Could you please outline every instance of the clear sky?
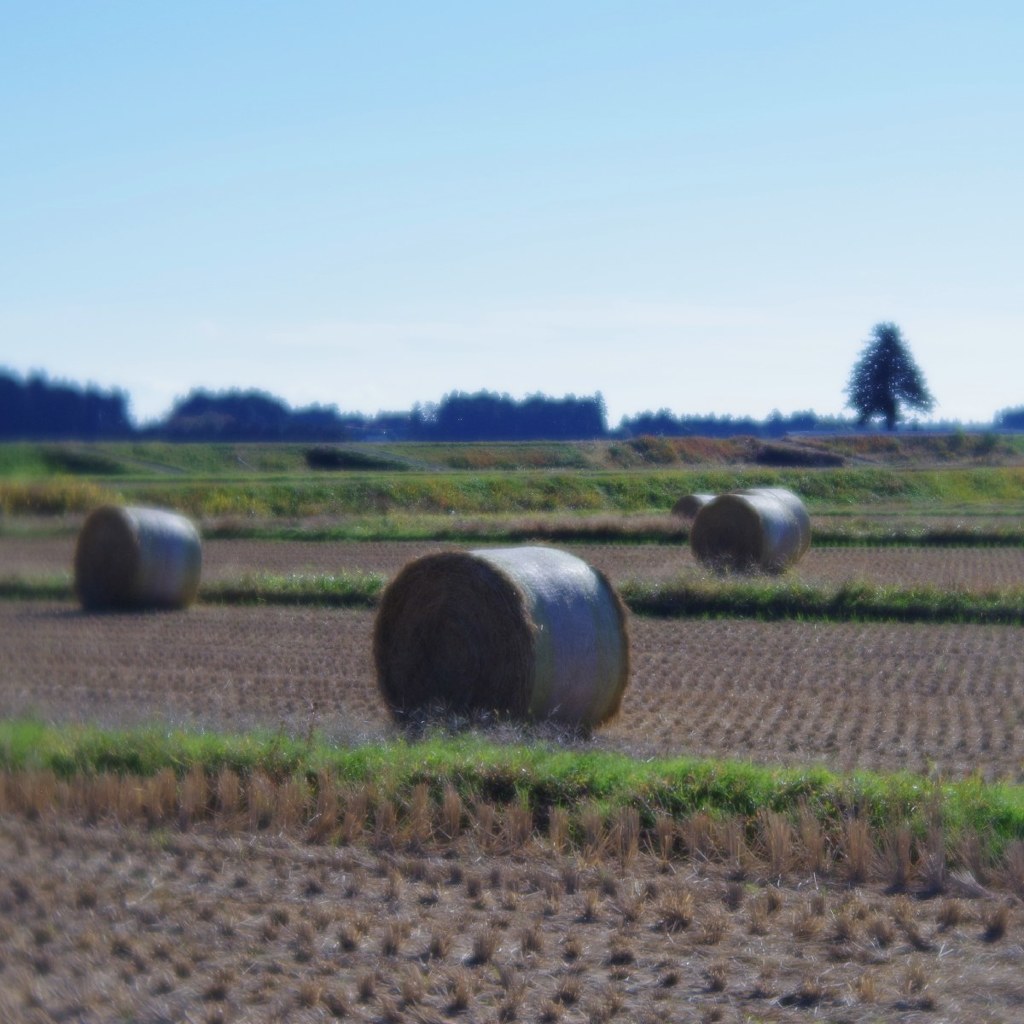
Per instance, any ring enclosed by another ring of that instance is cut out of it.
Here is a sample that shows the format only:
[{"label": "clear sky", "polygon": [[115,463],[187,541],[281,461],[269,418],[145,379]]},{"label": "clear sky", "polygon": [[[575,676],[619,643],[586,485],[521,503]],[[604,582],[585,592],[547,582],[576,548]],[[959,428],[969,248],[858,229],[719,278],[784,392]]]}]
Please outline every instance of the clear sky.
[{"label": "clear sky", "polygon": [[318,402],[365,414],[439,400],[450,390],[605,395],[610,423],[643,410],[764,416],[773,410],[841,413],[848,374],[876,321],[896,321],[937,400],[936,418],[983,422],[1024,395],[1024,3],[974,1],[632,2],[304,2],[0,0],[0,367],[127,390],[139,421],[160,416],[193,386],[263,388],[297,406]]}]

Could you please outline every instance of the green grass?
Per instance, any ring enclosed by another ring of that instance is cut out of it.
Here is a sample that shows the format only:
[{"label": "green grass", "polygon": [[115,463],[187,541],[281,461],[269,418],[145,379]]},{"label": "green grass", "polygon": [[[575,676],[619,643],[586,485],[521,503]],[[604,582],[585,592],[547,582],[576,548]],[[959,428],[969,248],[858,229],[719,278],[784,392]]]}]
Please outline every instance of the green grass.
[{"label": "green grass", "polygon": [[349,516],[324,525],[288,524],[227,519],[203,528],[204,537],[210,539],[238,539],[288,541],[446,541],[468,543],[505,543],[537,540],[585,543],[664,543],[676,546],[687,543],[688,532],[684,521],[666,516],[646,516],[580,515],[551,513],[514,516],[492,515],[473,516],[393,514]]},{"label": "green grass", "polygon": [[159,729],[107,730],[75,724],[58,728],[31,721],[0,720],[0,771],[51,771],[61,778],[108,772],[148,777],[168,767],[181,776],[198,765],[210,778],[226,767],[246,777],[259,769],[275,779],[300,778],[312,787],[325,771],[341,785],[373,785],[378,797],[406,805],[415,786],[425,783],[437,799],[447,786],[454,787],[467,806],[480,799],[500,804],[527,803],[541,822],[555,806],[573,811],[586,804],[608,814],[625,807],[639,808],[643,825],[650,830],[660,814],[678,818],[700,811],[719,816],[740,815],[751,823],[764,808],[789,814],[808,808],[833,835],[855,813],[879,827],[903,822],[922,835],[939,813],[950,842],[968,830],[984,836],[995,855],[1012,840],[1024,838],[1024,787],[984,783],[977,777],[958,782],[939,782],[912,775],[838,774],[822,769],[783,768],[685,757],[639,761],[620,754],[538,742],[500,744],[474,734],[438,734],[419,741],[403,740],[341,748],[314,736],[303,739],[268,733],[227,734]]},{"label": "green grass", "polygon": [[119,492],[89,480],[80,480],[73,477],[59,477],[45,481],[17,480],[0,482],[0,526],[6,516],[61,516],[71,513],[85,513],[99,505],[120,502],[121,496]]},{"label": "green grass", "polygon": [[[455,543],[515,543],[519,542],[661,544],[677,547],[689,543],[688,523],[664,513],[565,512],[561,511],[512,514],[459,514],[399,512],[361,513],[332,516],[328,522],[231,514],[215,517],[201,524],[204,539],[298,541],[449,541]],[[900,515],[888,511],[875,519],[859,511],[844,517],[828,509],[826,525],[813,524],[814,547],[1024,547],[1024,507],[995,511],[988,505],[972,513],[957,509],[932,509],[926,514],[913,510]],[[122,500],[122,496],[87,483],[69,481],[67,485],[0,485],[0,510],[15,513],[0,517],[0,536],[40,537],[75,534],[81,522],[63,514],[84,512],[102,502]]]},{"label": "green grass", "polygon": [[70,574],[58,574],[52,576],[27,578],[15,575],[0,578],[0,599],[23,600],[70,600],[74,595]]},{"label": "green grass", "polygon": [[204,584],[200,590],[203,602],[233,604],[292,604],[336,606],[374,606],[378,600],[386,581],[384,576],[378,573],[344,572],[335,574],[300,573],[285,575],[258,573],[246,575],[236,580],[220,581]]},{"label": "green grass", "polygon": [[[994,527],[990,524],[979,526],[964,522],[934,527],[921,523],[909,522],[899,526],[888,524],[869,524],[840,529],[813,529],[813,542],[815,547],[1014,547],[1024,545],[1024,529],[1016,522]],[[913,519],[912,513],[907,519]]]},{"label": "green grass", "polygon": [[[53,441],[0,443],[0,477],[12,474],[60,472],[62,462],[75,472],[214,475],[294,472],[306,469],[306,452],[317,447],[356,452],[389,465],[439,471],[454,470],[514,472],[533,469],[638,469],[750,465],[760,447],[778,443],[744,437],[714,438],[692,437],[671,438],[641,437],[628,440],[495,442],[360,442],[356,443],[236,442],[170,442],[147,440],[113,442]],[[872,467],[989,466],[1012,463],[1024,455],[1024,435],[986,435],[961,432],[938,434],[905,431],[895,435],[827,435],[796,441],[802,450],[847,458],[853,470]]]},{"label": "green grass", "polygon": [[[247,574],[233,580],[213,581],[201,585],[199,597],[204,603],[242,605],[303,605],[349,607],[367,607],[375,605],[386,582],[382,574],[354,571],[334,574],[312,574],[300,573],[284,575],[265,573]],[[27,600],[70,600],[74,598],[73,582],[69,574],[59,574],[54,576],[30,578],[15,576],[0,578],[0,599]]]},{"label": "green grass", "polygon": [[966,591],[946,591],[932,587],[881,586],[855,580],[836,587],[821,587],[790,579],[740,578],[721,580],[682,577],[668,582],[628,581],[618,589],[627,606],[635,613],[667,617],[707,617],[754,618],[763,620],[810,619],[831,621],[928,622],[1024,625],[1024,589],[981,593]]},{"label": "green grass", "polygon": [[24,442],[0,444],[0,478],[20,478],[31,476],[39,479],[62,474],[141,477],[225,475],[296,472],[305,468],[306,445],[186,444],[147,441],[143,442]]},{"label": "green grass", "polygon": [[[983,593],[922,587],[903,588],[852,581],[833,588],[817,586],[790,579],[765,577],[713,579],[683,576],[667,582],[628,580],[617,589],[628,607],[636,614],[680,618],[751,618],[763,620],[810,619],[826,621],[923,622],[1024,625],[1024,589]],[[259,573],[201,584],[199,598],[204,603],[243,605],[300,605],[346,607],[375,607],[388,580],[381,574],[355,571],[332,574],[300,573],[286,575]],[[0,579],[0,599],[29,600],[71,600],[74,595],[69,574],[29,579],[15,576]]]},{"label": "green grass", "polygon": [[[662,514],[609,514],[579,515],[551,513],[516,516],[461,516],[384,514],[379,516],[349,516],[326,525],[283,524],[278,522],[228,519],[208,525],[203,531],[204,538],[288,541],[408,541],[427,540],[495,543],[533,541],[580,543],[663,544],[674,547],[690,543],[687,521]],[[935,526],[911,514],[905,523],[858,521],[846,525],[813,528],[814,547],[1024,547],[1024,530],[1018,514],[993,527],[990,515],[981,523],[966,521]]]},{"label": "green grass", "polygon": [[[721,459],[709,448],[707,462],[641,463],[617,469],[614,454],[624,442],[435,445],[429,444],[330,446],[341,465],[364,468],[314,470],[306,463],[309,452],[321,446],[293,444],[173,444],[153,442],[118,443],[0,444],[0,510],[7,514],[50,515],[82,511],[103,500],[163,505],[207,520],[223,517],[288,519],[361,515],[630,514],[667,512],[681,495],[692,492],[720,492],[755,486],[782,486],[799,493],[812,512],[891,509],[924,511],[944,507],[970,511],[1021,508],[1024,468],[1018,465],[991,465],[981,460],[967,465],[921,468],[900,464],[861,464],[829,469],[767,468],[740,461],[745,446],[736,441],[732,455]],[[894,447],[898,453],[915,445],[906,436]]]},{"label": "green grass", "polygon": [[136,442],[0,442],[0,478],[33,476],[39,478],[65,473],[105,476],[158,477],[173,475],[227,477],[249,477],[255,474],[319,474],[350,470],[380,469],[400,472],[412,468],[437,472],[457,470],[514,472],[529,469],[570,469],[603,468],[606,450],[599,444],[562,442],[438,444],[432,443],[216,443],[181,443],[144,441]]},{"label": "green grass", "polygon": [[468,515],[543,513],[667,513],[681,495],[693,492],[720,493],[745,487],[782,486],[801,494],[810,510],[901,505],[906,510],[932,506],[989,509],[1008,503],[1019,509],[1024,483],[1024,471],[1006,468],[906,472],[873,470],[765,471],[679,471],[473,473],[365,472],[251,476],[245,479],[216,477],[116,478],[116,486],[63,477],[41,482],[0,481],[0,507],[7,512],[49,514],[79,507],[60,496],[72,485],[103,490],[109,500],[165,506],[202,518],[224,517],[291,518],[369,514],[435,514]]}]

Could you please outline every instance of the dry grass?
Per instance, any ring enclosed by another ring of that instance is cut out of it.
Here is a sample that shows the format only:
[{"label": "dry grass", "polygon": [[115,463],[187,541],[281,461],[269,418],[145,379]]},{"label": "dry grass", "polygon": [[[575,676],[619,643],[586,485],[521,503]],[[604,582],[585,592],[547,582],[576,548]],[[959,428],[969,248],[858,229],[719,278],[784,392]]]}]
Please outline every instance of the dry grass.
[{"label": "dry grass", "polygon": [[[1024,933],[1024,912],[1014,900],[958,897],[938,901],[887,895],[884,883],[850,889],[844,882],[811,890],[797,869],[783,885],[730,881],[723,865],[679,866],[667,877],[659,856],[640,852],[623,871],[614,848],[595,864],[568,861],[535,839],[529,857],[486,852],[469,833],[444,851],[422,846],[397,855],[374,847],[371,834],[352,846],[311,846],[270,833],[231,836],[210,823],[194,823],[187,832],[109,824],[80,825],[45,817],[0,819],[0,855],[6,868],[0,888],[0,1018],[7,1020],[95,1019],[288,1020],[440,1021],[445,1019],[589,1021],[675,1019],[735,1019],[766,1013],[771,1021],[804,1021],[809,1013],[856,1022],[902,1020],[907,1013],[941,1013],[944,1019],[1015,1020],[1020,996],[1019,949]],[[489,906],[482,908],[449,871],[451,853],[473,868]],[[596,897],[588,921],[579,912],[589,893]],[[646,910],[623,916],[627,898]],[[562,898],[554,913],[546,910],[556,890]],[[980,1017],[976,993],[987,993]],[[439,887],[441,899],[422,898]]]}]

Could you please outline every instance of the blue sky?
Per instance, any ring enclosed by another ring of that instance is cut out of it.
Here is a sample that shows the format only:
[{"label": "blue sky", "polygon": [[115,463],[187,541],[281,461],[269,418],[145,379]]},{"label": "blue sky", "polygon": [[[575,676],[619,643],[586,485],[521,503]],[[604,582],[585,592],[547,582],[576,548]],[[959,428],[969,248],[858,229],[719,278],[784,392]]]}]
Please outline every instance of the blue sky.
[{"label": "blue sky", "polygon": [[368,413],[438,400],[449,390],[604,394],[611,422],[646,409],[691,413],[842,412],[848,373],[876,321],[897,321],[937,399],[936,417],[979,422],[1024,401],[1024,8],[1016,3],[642,2],[450,3],[18,2],[0,1],[0,366],[128,390],[137,419],[156,418],[191,388],[257,387],[300,405],[319,402]]}]

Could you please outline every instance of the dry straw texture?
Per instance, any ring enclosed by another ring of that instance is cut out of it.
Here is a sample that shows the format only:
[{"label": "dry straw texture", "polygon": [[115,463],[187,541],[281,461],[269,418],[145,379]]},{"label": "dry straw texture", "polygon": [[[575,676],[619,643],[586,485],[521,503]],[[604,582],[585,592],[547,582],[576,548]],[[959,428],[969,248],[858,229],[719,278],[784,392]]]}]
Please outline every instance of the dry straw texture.
[{"label": "dry straw texture", "polygon": [[802,557],[810,547],[811,541],[811,523],[809,515],[803,502],[797,494],[785,488],[752,488],[737,492],[742,494],[759,495],[767,495],[775,498],[786,507],[795,520],[799,531],[799,540],[798,553],[794,561]]},{"label": "dry straw texture", "polygon": [[91,610],[118,608],[183,608],[194,602],[199,587],[202,558],[201,541],[197,530],[190,520],[176,513],[153,508],[103,506],[93,511],[86,519],[78,536],[74,559],[75,590],[84,608]]},{"label": "dry straw texture", "polygon": [[721,570],[781,572],[795,564],[808,550],[811,538],[810,519],[800,498],[788,490],[777,488],[762,488],[720,495],[701,509],[695,517],[690,537],[693,554],[702,563]]},{"label": "dry straw texture", "polygon": [[693,493],[682,496],[672,507],[671,514],[684,519],[693,519],[702,508],[715,498],[713,494],[699,493]]},{"label": "dry straw texture", "polygon": [[615,717],[630,675],[626,609],[603,574],[571,554],[543,546],[430,554],[407,564],[385,591],[374,626],[374,651],[378,685],[388,707],[396,717],[439,710],[554,721],[576,727],[592,728]]}]

